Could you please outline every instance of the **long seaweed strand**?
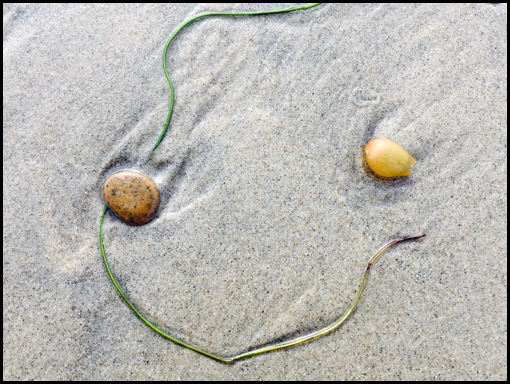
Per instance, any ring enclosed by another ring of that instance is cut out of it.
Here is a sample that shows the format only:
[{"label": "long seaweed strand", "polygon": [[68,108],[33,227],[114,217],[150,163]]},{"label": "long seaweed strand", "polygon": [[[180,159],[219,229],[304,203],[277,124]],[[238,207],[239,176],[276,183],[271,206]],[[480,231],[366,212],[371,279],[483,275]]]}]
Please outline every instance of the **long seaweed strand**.
[{"label": "long seaweed strand", "polygon": [[170,44],[176,35],[185,27],[199,18],[213,16],[247,16],[262,15],[282,13],[309,9],[319,5],[322,3],[316,3],[311,5],[281,10],[257,12],[245,12],[241,13],[227,12],[211,12],[198,15],[190,19],[181,25],[173,34],[168,41],[164,49],[163,58],[163,66],[164,72],[170,86],[171,94],[171,102],[168,116],[163,130],[149,157],[150,158],[163,140],[166,134],[172,115],[175,102],[175,94],[173,84],[168,73],[166,63],[166,56]]},{"label": "long seaweed strand", "polygon": [[426,236],[424,234],[392,240],[383,245],[374,255],[369,261],[358,293],[355,299],[343,316],[330,325],[326,327],[306,335],[287,341],[267,346],[240,354],[232,357],[223,357],[210,353],[176,338],[166,333],[147,320],[134,306],[125,295],[113,275],[109,266],[104,248],[102,230],[104,217],[108,207],[106,206],[101,217],[100,228],[100,246],[106,268],[109,276],[122,298],[141,320],[156,332],[176,343],[209,357],[225,363],[231,363],[237,360],[275,350],[288,347],[312,340],[325,335],[337,328],[347,319],[354,310],[359,301],[367,283],[371,268],[377,259],[391,247],[403,242],[420,238]]},{"label": "long seaweed strand", "polygon": [[[357,296],[345,314],[332,324],[326,327],[306,335],[287,341],[270,345],[243,353],[232,357],[223,357],[210,353],[176,338],[166,333],[147,320],[136,308],[125,295],[114,277],[107,260],[106,254],[103,241],[103,224],[108,205],[106,205],[101,215],[99,236],[102,255],[108,275],[119,293],[126,303],[145,324],[164,337],[180,345],[221,362],[228,363],[232,363],[237,360],[275,350],[288,347],[312,340],[325,335],[337,328],[347,319],[354,310],[360,299],[362,293],[367,283],[370,270],[373,264],[386,250],[393,246],[402,242],[417,239],[425,236],[425,234],[393,240],[383,245],[370,260],[366,269],[362,283]],[[179,32],[186,26],[195,20],[203,17],[212,16],[239,16],[260,15],[281,13],[309,9],[315,7],[321,3],[317,3],[311,5],[281,10],[260,12],[240,13],[231,13],[217,12],[201,14],[194,17],[184,23],[175,31],[166,44],[163,55],[163,66],[164,72],[170,86],[171,94],[171,100],[169,112],[163,131],[160,136],[149,157],[150,158],[158,147],[164,138],[168,129],[172,115],[175,102],[175,94],[173,84],[168,73],[166,63],[166,56],[170,43]]]}]

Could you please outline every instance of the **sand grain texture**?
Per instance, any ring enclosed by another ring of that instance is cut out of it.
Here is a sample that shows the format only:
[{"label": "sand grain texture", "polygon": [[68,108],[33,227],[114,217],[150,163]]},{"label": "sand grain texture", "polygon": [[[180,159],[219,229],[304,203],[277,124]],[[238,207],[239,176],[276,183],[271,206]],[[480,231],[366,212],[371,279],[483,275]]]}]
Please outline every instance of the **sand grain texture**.
[{"label": "sand grain texture", "polygon": [[[176,38],[168,53],[168,69],[176,89],[176,105],[169,133],[148,164],[143,163],[160,135],[168,112],[169,88],[161,68],[162,49],[173,30],[188,18],[206,11],[257,11],[290,7],[282,4],[140,5],[80,4],[58,5],[4,5],[3,126],[3,380],[206,379],[507,380],[507,6],[503,4],[445,5],[324,5],[310,10],[272,16],[204,19],[193,23]],[[151,177],[161,193],[157,216],[144,227],[128,227],[111,213],[105,219],[105,246],[113,271],[128,296],[147,317],[171,333],[218,354],[233,355],[286,336],[306,333],[338,318],[354,298],[370,255],[391,238],[427,232],[426,238],[391,249],[376,265],[358,309],[340,329],[315,342],[225,365],[168,342],[143,324],[120,299],[105,271],[98,243],[99,219],[104,205],[101,188],[108,175],[127,168]],[[364,146],[375,136],[397,140],[417,161],[414,176],[385,183],[366,170],[363,160]]]}]

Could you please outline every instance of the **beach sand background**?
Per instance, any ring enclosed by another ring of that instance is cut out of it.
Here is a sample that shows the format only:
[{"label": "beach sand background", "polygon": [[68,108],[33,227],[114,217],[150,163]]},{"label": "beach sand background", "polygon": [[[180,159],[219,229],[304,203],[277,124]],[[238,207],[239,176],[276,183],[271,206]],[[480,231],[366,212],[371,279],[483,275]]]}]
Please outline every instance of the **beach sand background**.
[{"label": "beach sand background", "polygon": [[[203,18],[184,29],[169,48],[167,65],[176,90],[176,105],[169,132],[151,160],[145,161],[165,125],[170,99],[169,87],[162,70],[162,51],[171,33],[188,18],[207,11],[258,11],[293,7],[289,4],[125,5],[97,4],[38,5],[3,5],[3,380],[250,379],[507,380],[507,8],[506,4],[374,5],[325,4],[310,10],[268,16]],[[369,257],[388,239],[425,232],[428,237],[394,247],[378,261],[355,313],[338,329],[320,340],[225,365],[170,342],[145,326],[123,302],[106,273],[99,247],[99,223],[104,204],[101,193],[103,180],[120,168],[140,171],[155,181],[163,199],[157,216],[146,226],[129,227],[108,212],[104,226],[106,251],[118,283],[143,314],[167,331],[213,353],[227,356],[323,327],[341,316],[355,298]],[[363,164],[363,147],[375,136],[396,140],[417,159],[415,175],[390,181],[379,180]]]}]

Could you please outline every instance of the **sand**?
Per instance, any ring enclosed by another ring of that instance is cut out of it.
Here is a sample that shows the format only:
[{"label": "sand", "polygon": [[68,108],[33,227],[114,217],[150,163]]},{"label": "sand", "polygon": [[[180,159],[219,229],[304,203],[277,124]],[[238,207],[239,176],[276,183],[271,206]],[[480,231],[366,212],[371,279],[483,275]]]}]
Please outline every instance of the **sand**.
[{"label": "sand", "polygon": [[[259,380],[331,379],[338,380],[507,380],[507,6],[503,4],[397,5],[354,5],[326,4],[310,10],[270,16],[202,19],[185,28],[169,48],[167,65],[176,90],[176,106],[168,134],[152,159],[146,161],[164,126],[170,102],[169,87],[162,70],[162,51],[171,33],[188,18],[206,11],[258,11],[291,7],[287,4],[132,5],[88,4],[48,5],[4,5],[3,83],[3,380]],[[369,257],[388,239],[425,232],[428,237],[394,247],[377,262],[357,309],[342,327],[320,340],[225,365],[172,343],[143,324],[123,302],[106,273],[98,242],[102,184],[110,174],[122,169],[136,170],[156,181],[162,200],[156,217],[144,227],[129,227],[109,212],[104,225],[106,251],[118,283],[143,314],[166,331],[213,353],[228,356],[325,326],[342,315],[356,295]],[[414,176],[387,181],[376,178],[365,166],[362,149],[374,136],[395,139],[417,159]]]}]

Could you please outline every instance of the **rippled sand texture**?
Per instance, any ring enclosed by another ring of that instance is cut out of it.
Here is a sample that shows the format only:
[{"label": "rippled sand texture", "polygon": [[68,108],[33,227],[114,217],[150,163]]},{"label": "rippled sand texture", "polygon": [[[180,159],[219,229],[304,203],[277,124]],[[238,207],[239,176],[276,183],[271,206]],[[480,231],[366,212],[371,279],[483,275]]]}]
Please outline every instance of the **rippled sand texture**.
[{"label": "rippled sand texture", "polygon": [[[258,11],[291,7],[285,4],[237,5],[4,5],[3,91],[3,380],[248,379],[507,380],[507,6],[503,4],[449,5],[324,5],[310,10],[271,16],[203,19],[190,25],[176,38],[168,53],[168,68],[176,90],[176,105],[169,133],[150,161],[143,164],[162,131],[169,107],[169,87],[163,74],[161,59],[166,40],[183,21],[205,11]],[[391,238],[427,232],[427,238],[394,247],[378,262],[356,311],[341,328],[320,340],[225,366],[162,338],[142,323],[123,302],[106,274],[98,243],[99,218],[103,208],[102,185],[108,176],[121,169],[132,169],[153,179],[161,193],[161,206],[155,218],[143,227],[129,227],[110,213],[105,220],[105,246],[114,274],[129,297],[148,318],[169,332],[214,353],[227,356],[325,326],[341,315],[355,297],[370,255]],[[373,175],[363,161],[364,147],[374,136],[396,140],[417,160],[415,175],[386,182]]]}]

